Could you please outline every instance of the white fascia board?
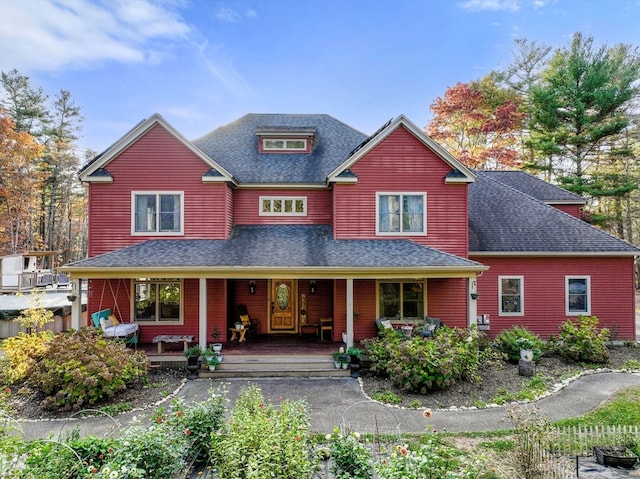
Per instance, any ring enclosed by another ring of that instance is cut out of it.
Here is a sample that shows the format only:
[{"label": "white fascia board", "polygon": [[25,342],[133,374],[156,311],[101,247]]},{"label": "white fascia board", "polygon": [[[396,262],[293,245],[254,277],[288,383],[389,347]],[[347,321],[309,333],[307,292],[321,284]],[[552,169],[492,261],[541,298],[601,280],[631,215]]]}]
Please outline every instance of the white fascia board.
[{"label": "white fascia board", "polygon": [[154,126],[159,125],[164,128],[193,153],[211,167],[215,169],[223,175],[229,181],[233,181],[232,175],[223,168],[201,150],[195,146],[181,134],[158,113],[154,113],[151,117],[141,122],[105,151],[99,159],[87,167],[80,175],[81,181],[95,181],[95,179],[90,177],[98,168],[103,168],[114,158],[136,141]]},{"label": "white fascia board", "polygon": [[100,175],[102,176],[90,176],[84,179],[81,180],[88,183],[113,183],[113,178],[114,177],[110,176]]},{"label": "white fascia board", "polygon": [[427,135],[403,115],[400,115],[374,138],[361,148],[341,165],[330,173],[327,177],[327,182],[336,182],[336,176],[353,165],[387,137],[401,125],[405,127],[419,140],[429,148],[439,157],[454,169],[461,172],[466,178],[451,180],[450,182],[470,183],[475,182],[476,176],[473,172],[456,159],[445,149]]},{"label": "white fascia board", "polygon": [[304,190],[311,189],[319,189],[324,190],[329,189],[327,185],[323,183],[240,183],[238,185],[238,189],[272,189],[276,190],[279,189],[300,189]]}]

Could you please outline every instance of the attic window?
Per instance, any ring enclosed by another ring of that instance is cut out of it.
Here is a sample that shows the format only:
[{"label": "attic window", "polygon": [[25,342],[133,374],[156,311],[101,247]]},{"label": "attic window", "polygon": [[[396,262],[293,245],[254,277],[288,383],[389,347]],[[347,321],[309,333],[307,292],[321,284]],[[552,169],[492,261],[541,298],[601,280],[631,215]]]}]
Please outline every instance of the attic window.
[{"label": "attic window", "polygon": [[281,150],[292,151],[306,151],[308,148],[308,139],[289,139],[285,138],[271,139],[264,138],[262,141],[262,149],[265,151]]}]

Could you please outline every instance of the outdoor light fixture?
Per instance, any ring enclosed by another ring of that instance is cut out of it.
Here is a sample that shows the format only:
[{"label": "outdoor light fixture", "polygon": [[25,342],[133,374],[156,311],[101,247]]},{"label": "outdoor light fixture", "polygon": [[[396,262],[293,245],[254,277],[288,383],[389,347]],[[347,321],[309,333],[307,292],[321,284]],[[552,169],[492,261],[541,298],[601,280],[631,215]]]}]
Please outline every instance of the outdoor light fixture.
[{"label": "outdoor light fixture", "polygon": [[472,293],[470,294],[471,298],[471,299],[476,300],[480,297],[480,294],[478,293]]},{"label": "outdoor light fixture", "polygon": [[311,280],[309,283],[309,287],[311,295],[316,293],[316,282],[315,280]]},{"label": "outdoor light fixture", "polygon": [[249,281],[249,291],[251,295],[255,294],[256,288],[256,283],[254,280],[250,280],[252,281]]}]

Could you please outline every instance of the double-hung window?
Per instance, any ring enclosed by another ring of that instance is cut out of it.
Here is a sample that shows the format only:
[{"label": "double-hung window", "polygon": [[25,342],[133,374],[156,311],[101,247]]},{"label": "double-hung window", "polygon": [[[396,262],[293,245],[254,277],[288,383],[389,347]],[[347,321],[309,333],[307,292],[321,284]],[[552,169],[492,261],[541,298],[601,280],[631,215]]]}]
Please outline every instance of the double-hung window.
[{"label": "double-hung window", "polygon": [[566,305],[566,314],[571,315],[590,314],[590,297],[591,293],[590,288],[590,276],[566,276],[565,279]]},{"label": "double-hung window", "polygon": [[378,193],[376,202],[377,218],[376,230],[379,235],[426,235],[426,193]]},{"label": "double-hung window", "polygon": [[150,234],[165,235],[178,235],[183,234],[183,192],[132,192],[132,234],[137,235],[146,235]]},{"label": "double-hung window", "polygon": [[501,276],[498,278],[500,309],[499,316],[522,316],[524,313],[524,297],[523,276]]},{"label": "double-hung window", "polygon": [[134,304],[134,320],[139,322],[174,323],[181,323],[182,284],[179,279],[146,279],[142,278],[134,281],[134,289],[135,293]]}]

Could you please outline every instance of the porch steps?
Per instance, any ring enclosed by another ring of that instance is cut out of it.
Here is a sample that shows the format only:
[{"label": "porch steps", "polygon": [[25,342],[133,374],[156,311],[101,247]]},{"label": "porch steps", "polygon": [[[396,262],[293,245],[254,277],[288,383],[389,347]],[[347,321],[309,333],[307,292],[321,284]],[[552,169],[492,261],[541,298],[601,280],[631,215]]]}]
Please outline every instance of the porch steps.
[{"label": "porch steps", "polygon": [[263,354],[245,354],[237,355],[224,353],[223,362],[217,366],[215,371],[210,372],[204,364],[199,372],[199,378],[253,377],[345,377],[350,375],[350,369],[335,369],[332,357],[328,354],[279,354],[275,355]]}]

